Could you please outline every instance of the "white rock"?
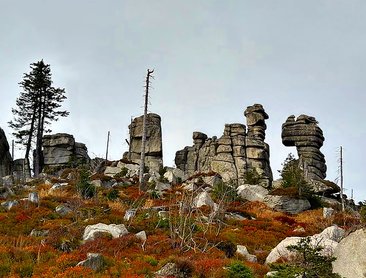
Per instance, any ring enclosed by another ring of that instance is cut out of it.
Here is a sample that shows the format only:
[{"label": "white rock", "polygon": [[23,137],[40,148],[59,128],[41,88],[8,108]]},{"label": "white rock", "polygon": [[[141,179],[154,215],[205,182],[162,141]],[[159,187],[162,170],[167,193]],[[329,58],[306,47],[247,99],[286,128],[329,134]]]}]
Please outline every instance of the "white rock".
[{"label": "white rock", "polygon": [[98,188],[102,187],[102,181],[100,180],[92,180],[91,182],[91,186],[92,185]]},{"label": "white rock", "polygon": [[155,190],[160,191],[170,190],[172,188],[171,184],[159,182],[156,182],[155,189]]},{"label": "white rock", "polygon": [[121,172],[122,168],[116,167],[107,166],[104,172],[104,175],[112,177]]},{"label": "white rock", "polygon": [[240,254],[242,256],[248,261],[253,262],[257,262],[257,257],[255,255],[251,255],[248,251],[246,247],[242,245],[237,245],[237,248],[236,253]]},{"label": "white rock", "polygon": [[214,208],[217,206],[212,199],[209,194],[205,191],[203,191],[194,198],[193,202],[193,206],[197,208],[199,208],[203,206],[208,206],[212,208]]},{"label": "white rock", "polygon": [[70,208],[64,205],[58,205],[55,209],[55,211],[59,214],[63,216],[68,214],[69,213],[73,212],[72,211]]},{"label": "white rock", "polygon": [[69,184],[67,183],[56,183],[49,189],[49,193],[50,192],[61,189],[67,186]]},{"label": "white rock", "polygon": [[9,200],[11,201],[6,201],[1,203],[1,204],[5,209],[9,210],[14,207],[18,205],[20,203],[16,200]]},{"label": "white rock", "polygon": [[316,234],[312,236],[313,239],[317,241],[319,241],[327,239],[332,240],[336,242],[340,242],[342,238],[343,238],[345,234],[345,230],[335,225],[332,226],[328,227],[321,232],[320,234]]},{"label": "white rock", "polygon": [[264,198],[268,195],[269,191],[263,187],[259,185],[252,185],[246,184],[238,187],[237,190],[238,194],[242,199],[250,201],[258,201],[263,202]]},{"label": "white rock", "polygon": [[141,231],[137,233],[136,232],[135,236],[142,241],[146,241],[147,240],[147,236],[145,231]]},{"label": "white rock", "polygon": [[138,210],[134,209],[130,209],[126,211],[124,216],[124,220],[127,221],[128,221],[133,218],[136,214],[136,211]]},{"label": "white rock", "polygon": [[168,171],[164,173],[164,178],[167,179],[168,182],[174,184],[176,184],[177,180],[176,176],[174,175],[173,171],[169,170]]},{"label": "white rock", "polygon": [[77,266],[81,266],[93,269],[94,271],[98,271],[99,270],[103,267],[104,263],[104,259],[102,255],[98,253],[87,253],[87,259],[78,263]]},{"label": "white rock", "polygon": [[37,192],[32,192],[28,194],[28,200],[33,203],[39,203],[39,196]]},{"label": "white rock", "polygon": [[323,210],[323,217],[326,219],[330,218],[334,213],[334,209],[332,208],[324,207]]},{"label": "white rock", "polygon": [[99,223],[94,225],[89,225],[85,228],[83,236],[83,240],[85,241],[94,239],[96,234],[101,233],[110,233],[113,238],[117,238],[125,235],[129,233],[123,224],[115,225],[117,224],[112,224],[108,225],[103,223]]},{"label": "white rock", "polygon": [[356,278],[366,277],[366,258],[365,254],[366,246],[366,229],[359,229],[346,237],[339,243],[335,250],[334,255],[336,259],[333,263],[333,271],[339,274],[343,277],[348,278]]}]

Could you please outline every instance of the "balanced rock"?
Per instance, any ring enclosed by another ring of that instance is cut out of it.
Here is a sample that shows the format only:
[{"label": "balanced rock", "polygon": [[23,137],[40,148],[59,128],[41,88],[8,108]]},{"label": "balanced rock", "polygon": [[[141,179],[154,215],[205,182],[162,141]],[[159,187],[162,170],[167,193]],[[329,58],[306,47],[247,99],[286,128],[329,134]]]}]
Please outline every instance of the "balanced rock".
[{"label": "balanced rock", "polygon": [[[282,126],[282,141],[285,146],[296,146],[299,159],[299,165],[304,171],[304,176],[310,183],[323,180],[326,176],[326,172],[327,168],[325,162],[325,158],[320,149],[322,147],[324,140],[323,132],[319,127],[315,118],[307,115],[300,115],[296,120],[294,115],[291,115]],[[318,184],[313,187],[317,192],[321,192],[327,189]]]},{"label": "balanced rock", "polygon": [[51,169],[74,164],[82,164],[89,163],[90,159],[88,155],[86,146],[84,144],[76,142],[73,136],[69,134],[63,133],[58,133],[53,135],[45,135],[43,138],[43,148],[44,166]]},{"label": "balanced rock", "polygon": [[[158,172],[163,165],[162,138],[161,122],[161,118],[159,115],[152,113],[148,113],[146,119],[146,137],[145,160],[145,165],[152,171]],[[143,116],[135,118],[129,126],[130,139],[129,150],[128,152],[124,154],[124,158],[126,158],[134,162],[138,163],[140,162],[142,141],[143,133]]]},{"label": "balanced rock", "polygon": [[265,121],[268,117],[261,104],[256,104],[247,108],[244,113],[247,119],[248,133],[245,125],[240,123],[226,124],[224,130],[223,135],[219,138],[214,137],[210,138],[205,134],[200,132],[193,132],[193,146],[188,146],[183,149],[176,152],[175,159],[176,166],[184,172],[187,176],[191,176],[197,172],[215,172],[219,174],[225,182],[232,181],[238,184],[244,184],[246,179],[246,174],[250,171],[258,173],[260,186],[270,187],[272,180],[272,173],[269,162],[269,146],[264,142],[266,126]]},{"label": "balanced rock", "polygon": [[9,145],[4,131],[0,127],[0,178],[11,174],[12,166],[12,159],[9,150]]}]

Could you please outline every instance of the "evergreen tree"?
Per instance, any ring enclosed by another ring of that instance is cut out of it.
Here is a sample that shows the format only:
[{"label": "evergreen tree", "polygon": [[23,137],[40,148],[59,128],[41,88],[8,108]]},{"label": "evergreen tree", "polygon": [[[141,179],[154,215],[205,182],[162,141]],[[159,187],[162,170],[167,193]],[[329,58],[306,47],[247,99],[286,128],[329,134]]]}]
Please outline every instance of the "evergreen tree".
[{"label": "evergreen tree", "polygon": [[15,130],[13,133],[18,143],[24,145],[26,149],[25,155],[25,159],[28,166],[30,165],[29,160],[30,152],[34,147],[34,173],[36,177],[41,172],[43,163],[42,152],[42,139],[45,132],[52,132],[47,127],[53,121],[57,121],[59,117],[66,117],[70,113],[66,111],[59,111],[61,104],[66,98],[64,89],[56,88],[52,87],[51,72],[50,65],[41,60],[30,65],[31,69],[30,73],[25,73],[23,79],[19,84],[22,89],[19,96],[16,101],[16,108],[11,109],[15,119],[9,122],[9,126]]}]

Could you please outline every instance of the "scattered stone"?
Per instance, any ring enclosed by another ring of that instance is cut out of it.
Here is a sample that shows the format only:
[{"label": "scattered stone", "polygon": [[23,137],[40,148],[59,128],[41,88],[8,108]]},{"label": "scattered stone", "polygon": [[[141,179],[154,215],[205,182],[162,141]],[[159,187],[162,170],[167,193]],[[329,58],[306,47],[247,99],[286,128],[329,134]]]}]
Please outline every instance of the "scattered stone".
[{"label": "scattered stone", "polygon": [[12,195],[14,195],[14,193],[10,188],[6,186],[2,186],[1,188],[0,186],[0,198],[5,199]]},{"label": "scattered stone", "polygon": [[56,183],[49,189],[49,193],[50,192],[57,190],[62,189],[67,186],[68,186],[68,183]]},{"label": "scattered stone", "polygon": [[12,187],[14,184],[14,177],[10,175],[8,176],[1,177],[3,178],[0,180],[3,186],[10,187]]},{"label": "scattered stone", "polygon": [[327,219],[331,218],[334,214],[334,212],[335,212],[333,208],[329,208],[325,207],[323,209],[323,216],[326,220]]},{"label": "scattered stone", "polygon": [[366,245],[366,229],[359,229],[341,240],[337,247],[335,249],[334,255],[336,259],[333,263],[333,271],[346,278],[365,277],[366,269],[366,259],[365,255]]},{"label": "scattered stone", "polygon": [[245,246],[241,245],[237,245],[237,248],[236,253],[237,253],[245,258],[247,261],[255,263],[257,262],[257,257],[254,255],[250,254]]},{"label": "scattered stone", "polygon": [[78,263],[77,266],[80,266],[90,268],[95,271],[98,271],[102,269],[105,263],[102,255],[98,253],[87,253],[87,259]]},{"label": "scattered stone", "polygon": [[124,216],[124,220],[126,221],[130,221],[136,214],[137,210],[135,209],[130,209],[126,211]]},{"label": "scattered stone", "polygon": [[157,278],[173,277],[178,278],[183,278],[187,277],[186,274],[180,271],[175,263],[166,263],[161,269],[155,273]]},{"label": "scattered stone", "polygon": [[168,183],[158,182],[160,181],[156,182],[155,189],[156,190],[160,192],[163,191],[170,190],[172,187],[172,185]]},{"label": "scattered stone", "polygon": [[139,239],[144,242],[145,241],[147,240],[147,236],[145,231],[141,231],[135,234],[135,236]]},{"label": "scattered stone", "polygon": [[205,191],[203,191],[195,197],[193,201],[193,205],[195,208],[199,208],[203,206],[207,206],[212,208],[216,208],[217,204],[215,204],[210,195]]},{"label": "scattered stone", "polygon": [[2,202],[1,205],[7,210],[9,210],[14,207],[20,204],[19,203],[17,200],[10,200],[8,201]]},{"label": "scattered stone", "polygon": [[58,205],[55,209],[56,213],[60,214],[60,215],[64,216],[72,212],[72,209],[67,206],[63,205]]},{"label": "scattered stone", "polygon": [[102,181],[100,180],[93,180],[89,183],[95,187],[100,188],[102,187]]},{"label": "scattered stone", "polygon": [[90,240],[94,240],[95,236],[100,233],[106,233],[111,234],[112,238],[117,238],[125,235],[129,233],[123,224],[115,225],[117,224],[111,224],[109,225],[101,223],[100,223],[93,225],[89,225],[85,228],[83,236],[83,240],[86,241]]},{"label": "scattered stone", "polygon": [[250,201],[258,201],[263,202],[265,197],[268,195],[269,191],[263,187],[259,185],[253,185],[246,184],[239,186],[237,189],[238,194],[242,199]]},{"label": "scattered stone", "polygon": [[231,220],[236,220],[240,221],[248,219],[248,218],[245,217],[241,215],[236,213],[232,213],[228,212],[229,213],[225,213],[225,218]]},{"label": "scattered stone", "polygon": [[39,201],[39,196],[38,192],[31,192],[30,194],[29,192],[28,199],[29,201],[33,203],[37,203],[38,205]]},{"label": "scattered stone", "polygon": [[163,176],[168,182],[172,184],[176,184],[177,182],[177,178],[174,174],[172,170],[167,170],[167,172],[165,172]]},{"label": "scattered stone", "polygon": [[300,199],[287,196],[267,195],[264,199],[264,203],[274,210],[283,212],[291,214],[297,214],[303,211],[307,210],[311,208],[311,206],[310,202],[306,199]]},{"label": "scattered stone", "polygon": [[39,230],[33,229],[30,234],[30,236],[39,237],[43,237],[48,236],[49,232],[49,230]]}]

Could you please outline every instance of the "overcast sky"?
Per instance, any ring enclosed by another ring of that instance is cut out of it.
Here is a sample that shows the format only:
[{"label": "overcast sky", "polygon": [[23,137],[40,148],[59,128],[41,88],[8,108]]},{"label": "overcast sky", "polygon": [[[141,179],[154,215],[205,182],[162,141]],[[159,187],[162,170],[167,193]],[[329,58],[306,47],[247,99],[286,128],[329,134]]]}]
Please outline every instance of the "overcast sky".
[{"label": "overcast sky", "polygon": [[[211,137],[222,135],[225,123],[245,123],[243,112],[247,106],[257,103],[262,104],[269,115],[266,141],[271,147],[271,165],[275,177],[288,153],[296,153],[295,148],[284,147],[281,142],[281,125],[289,115],[307,114],[316,117],[326,139],[322,151],[326,157],[328,167],[327,178],[333,181],[337,176],[339,146],[344,146],[344,181],[349,197],[353,188],[356,201],[366,200],[365,169],[365,135],[366,43],[366,2],[362,0],[272,0],[204,1],[194,0],[176,1],[172,0],[140,1],[136,0],[102,1],[79,1],[0,0],[0,126],[5,130],[9,141],[13,138],[6,122],[12,119],[11,110],[20,91],[19,83],[31,64],[42,59],[51,66],[55,87],[65,88],[68,98],[63,107],[70,111],[70,116],[52,125],[53,131],[73,134],[77,141],[86,143],[91,157],[104,156],[107,132],[111,131],[110,159],[118,160],[127,149],[128,128],[131,118],[142,114],[145,75],[148,68],[155,70],[151,93],[149,110],[162,116],[164,164],[172,167],[175,152],[192,143],[192,131],[202,131]],[[22,152],[16,152],[19,158]]]}]

